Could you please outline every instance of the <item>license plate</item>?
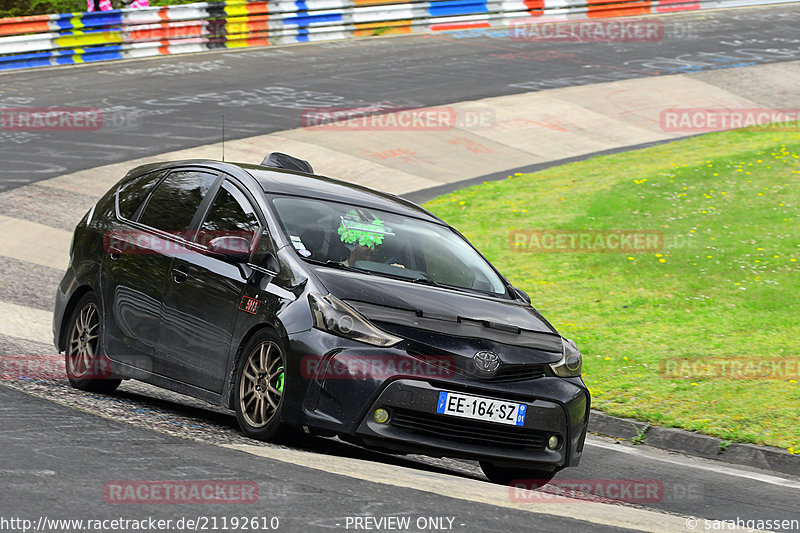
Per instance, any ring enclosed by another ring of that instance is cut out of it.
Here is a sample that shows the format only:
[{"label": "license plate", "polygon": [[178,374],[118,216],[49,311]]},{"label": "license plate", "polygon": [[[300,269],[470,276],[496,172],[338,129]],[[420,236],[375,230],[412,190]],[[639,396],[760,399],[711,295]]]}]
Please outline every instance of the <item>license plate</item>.
[{"label": "license plate", "polygon": [[453,416],[495,422],[510,425],[523,426],[527,408],[525,404],[515,403],[449,392],[440,391],[437,407],[437,413]]}]

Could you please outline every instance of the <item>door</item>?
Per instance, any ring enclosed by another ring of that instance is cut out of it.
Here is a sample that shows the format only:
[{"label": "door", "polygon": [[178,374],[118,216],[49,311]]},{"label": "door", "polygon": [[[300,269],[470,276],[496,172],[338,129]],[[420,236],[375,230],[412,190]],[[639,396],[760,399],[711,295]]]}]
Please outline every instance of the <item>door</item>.
[{"label": "door", "polygon": [[203,200],[217,179],[216,173],[180,170],[141,178],[118,192],[117,215],[119,222],[106,237],[101,281],[106,321],[106,352],[113,360],[150,372],[157,371],[158,364],[154,359],[159,335],[162,312],[162,302],[168,282],[174,251],[189,228]]},{"label": "door", "polygon": [[243,191],[229,180],[224,180],[221,185],[194,235],[193,244],[186,247],[186,253],[174,257],[164,301],[162,326],[159,334],[158,351],[159,362],[164,364],[163,372],[170,377],[206,390],[221,394],[232,345],[233,333],[247,279],[245,271],[241,266],[209,254],[206,246],[212,239],[223,236],[244,237],[251,244],[261,225],[252,204]]}]

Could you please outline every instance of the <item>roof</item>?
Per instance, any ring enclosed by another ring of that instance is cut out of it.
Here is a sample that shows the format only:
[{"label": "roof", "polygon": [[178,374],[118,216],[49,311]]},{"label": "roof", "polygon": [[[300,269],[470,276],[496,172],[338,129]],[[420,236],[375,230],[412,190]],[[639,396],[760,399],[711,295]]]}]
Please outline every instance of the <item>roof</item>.
[{"label": "roof", "polygon": [[242,163],[224,162],[212,160],[182,160],[144,165],[136,168],[132,173],[140,174],[163,168],[184,165],[207,167],[227,172],[234,175],[244,171],[255,179],[265,193],[290,195],[328,200],[359,205],[407,216],[415,217],[442,224],[439,218],[413,202],[392,194],[378,191],[359,185],[328,177],[291,170]]}]

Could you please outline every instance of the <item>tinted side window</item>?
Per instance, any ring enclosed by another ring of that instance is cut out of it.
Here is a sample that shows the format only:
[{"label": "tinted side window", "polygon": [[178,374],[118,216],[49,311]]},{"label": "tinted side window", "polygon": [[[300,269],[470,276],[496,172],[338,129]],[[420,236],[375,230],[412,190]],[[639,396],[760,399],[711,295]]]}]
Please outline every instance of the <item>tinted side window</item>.
[{"label": "tinted side window", "polygon": [[166,174],[167,170],[152,172],[130,180],[118,188],[117,196],[119,215],[126,219],[134,219],[137,210],[158,180]]},{"label": "tinted side window", "polygon": [[225,235],[231,235],[240,236],[251,241],[255,232],[259,226],[258,219],[251,204],[240,190],[228,182],[224,182],[212,204],[207,216],[200,229],[199,242],[205,245],[213,238]]},{"label": "tinted side window", "polygon": [[200,204],[216,180],[216,175],[208,173],[195,171],[178,171],[170,174],[158,186],[153,192],[140,219],[141,223],[170,233],[187,231]]}]

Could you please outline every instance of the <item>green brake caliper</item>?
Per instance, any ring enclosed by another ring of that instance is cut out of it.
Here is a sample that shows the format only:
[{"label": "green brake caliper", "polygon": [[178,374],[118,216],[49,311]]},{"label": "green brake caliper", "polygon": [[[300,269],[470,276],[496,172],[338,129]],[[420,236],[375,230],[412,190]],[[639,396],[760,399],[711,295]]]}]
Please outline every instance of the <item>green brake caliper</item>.
[{"label": "green brake caliper", "polygon": [[278,372],[280,372],[280,374],[277,380],[276,384],[276,388],[281,394],[283,393],[284,383],[284,376],[283,367],[279,367]]}]

